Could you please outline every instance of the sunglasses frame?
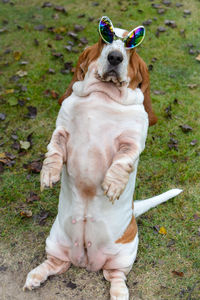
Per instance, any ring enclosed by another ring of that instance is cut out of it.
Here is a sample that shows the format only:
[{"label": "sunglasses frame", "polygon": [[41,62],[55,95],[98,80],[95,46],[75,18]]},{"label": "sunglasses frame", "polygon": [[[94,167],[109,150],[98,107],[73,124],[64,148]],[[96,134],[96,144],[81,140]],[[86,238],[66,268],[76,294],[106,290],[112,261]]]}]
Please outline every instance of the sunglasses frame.
[{"label": "sunglasses frame", "polygon": [[[107,16],[103,16],[100,21],[99,24],[99,33],[103,41],[107,44],[112,44],[113,41],[119,39],[124,43],[125,47],[125,49],[131,49],[135,48],[140,45],[143,41],[145,36],[145,30],[144,26],[139,26],[135,28],[131,31],[129,32],[125,38],[122,38],[116,35],[114,31],[114,27],[111,21]],[[144,33],[143,37],[139,43],[135,46],[131,47],[126,47],[125,43],[128,38],[134,31],[138,29],[138,28],[142,28],[144,29]],[[108,20],[111,26],[113,33],[113,38],[112,42],[107,42],[109,41],[105,40],[101,33],[100,26],[101,22],[103,18]]]}]

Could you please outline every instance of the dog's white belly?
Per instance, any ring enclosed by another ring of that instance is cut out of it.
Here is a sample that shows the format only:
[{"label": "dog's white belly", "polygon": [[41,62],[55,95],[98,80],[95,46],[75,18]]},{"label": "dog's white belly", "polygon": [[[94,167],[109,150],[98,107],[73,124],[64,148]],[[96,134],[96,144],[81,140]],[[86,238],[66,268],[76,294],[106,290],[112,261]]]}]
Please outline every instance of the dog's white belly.
[{"label": "dog's white belly", "polygon": [[69,260],[75,265],[85,267],[89,270],[95,271],[102,268],[109,259],[119,253],[121,248],[120,244],[114,242],[121,236],[122,236],[132,217],[132,201],[136,172],[136,170],[131,174],[129,182],[125,190],[118,201],[116,200],[113,206],[104,194],[95,196],[93,200],[89,200],[81,199],[77,190],[74,185],[71,185],[70,178],[67,173],[65,166],[63,169],[61,191],[59,201],[58,215],[52,227],[50,234],[46,242],[46,248],[47,252],[63,260]]},{"label": "dog's white belly", "polygon": [[[94,271],[102,268],[109,259],[121,251],[121,245],[114,242],[123,234],[130,222],[132,217],[132,201],[137,169],[137,163],[136,161],[135,168],[123,193],[118,201],[117,199],[113,205],[103,193],[101,186],[103,180],[106,172],[112,162],[113,157],[117,150],[115,140],[123,131],[135,127],[136,133],[142,131],[141,127],[146,126],[143,121],[146,117],[146,113],[141,105],[129,106],[124,106],[114,102],[110,103],[105,101],[105,99],[88,97],[80,99],[72,94],[62,106],[57,121],[57,126],[64,126],[69,134],[67,148],[68,154],[67,165],[63,167],[61,187],[58,214],[46,243],[46,248],[47,252],[63,260],[70,260],[73,264],[84,267]],[[145,143],[146,133],[146,128],[144,127],[144,134],[143,143]]]}]

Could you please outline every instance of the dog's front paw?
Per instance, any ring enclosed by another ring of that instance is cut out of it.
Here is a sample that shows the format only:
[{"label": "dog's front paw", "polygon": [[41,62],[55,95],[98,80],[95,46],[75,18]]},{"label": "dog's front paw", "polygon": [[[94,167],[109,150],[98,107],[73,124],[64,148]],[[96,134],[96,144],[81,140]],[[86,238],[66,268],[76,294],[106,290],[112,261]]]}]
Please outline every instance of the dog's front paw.
[{"label": "dog's front paw", "polygon": [[119,183],[120,182],[115,182],[110,178],[107,176],[106,176],[102,184],[102,187],[104,191],[104,194],[107,195],[107,196],[112,203],[114,203],[114,200],[119,199],[120,196],[125,188],[125,184]]},{"label": "dog's front paw", "polygon": [[40,175],[41,191],[43,191],[45,187],[49,187],[52,188],[53,184],[54,184],[60,180],[60,169],[51,166],[45,165],[43,165],[43,167],[41,171]]},{"label": "dog's front paw", "polygon": [[104,191],[104,194],[108,196],[109,200],[113,203],[114,203],[114,200],[119,199],[120,195],[121,195],[125,188],[129,178],[129,174],[127,173],[120,174],[117,169],[115,170],[114,170],[111,168],[110,168],[107,173],[102,184],[102,187]]}]

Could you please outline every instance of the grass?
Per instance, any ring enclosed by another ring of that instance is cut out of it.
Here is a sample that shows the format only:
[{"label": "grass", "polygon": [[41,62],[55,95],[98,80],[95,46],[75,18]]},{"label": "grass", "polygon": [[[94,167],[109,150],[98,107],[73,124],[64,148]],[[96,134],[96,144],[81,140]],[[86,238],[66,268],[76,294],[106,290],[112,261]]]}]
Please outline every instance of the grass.
[{"label": "grass", "polygon": [[[46,190],[42,193],[39,192],[39,174],[30,173],[22,165],[39,158],[45,151],[53,130],[59,107],[57,100],[43,94],[47,90],[54,90],[60,95],[65,91],[71,79],[71,74],[62,75],[60,71],[65,61],[72,61],[74,66],[84,46],[79,47],[77,42],[74,48],[79,53],[67,52],[64,48],[68,41],[74,41],[65,34],[69,30],[73,30],[75,24],[84,25],[85,29],[77,34],[79,38],[86,37],[91,45],[97,41],[97,19],[103,15],[108,15],[114,23],[130,30],[139,25],[145,20],[151,18],[152,24],[146,27],[146,37],[138,52],[148,65],[153,63],[153,69],[150,73],[153,107],[160,120],[157,125],[149,129],[145,152],[141,156],[137,179],[135,198],[142,199],[165,191],[173,187],[183,188],[184,192],[177,198],[151,211],[139,219],[140,244],[137,261],[128,277],[131,295],[137,295],[138,299],[200,299],[199,282],[200,255],[199,240],[199,212],[200,144],[199,115],[200,87],[199,80],[200,64],[195,58],[198,53],[190,56],[188,44],[192,44],[195,51],[200,49],[199,32],[199,1],[182,1],[183,7],[177,8],[174,0],[169,7],[162,5],[166,11],[163,15],[158,14],[151,1],[140,0],[136,6],[130,1],[101,1],[99,6],[94,6],[94,1],[56,1],[56,5],[63,5],[69,13],[56,12],[53,8],[41,8],[40,0],[28,1],[17,0],[12,3],[0,3],[0,28],[6,27],[6,31],[0,34],[0,112],[6,114],[6,119],[0,123],[0,143],[4,142],[0,149],[0,153],[9,152],[17,156],[14,167],[7,167],[0,175],[0,210],[1,214],[0,225],[1,241],[10,252],[20,248],[20,243],[28,244],[30,231],[37,238],[36,249],[41,251],[39,244],[44,242],[44,238],[41,234],[47,235],[57,211],[59,186],[51,190]],[[11,134],[17,134],[19,139],[25,141],[28,135],[33,132],[33,146],[22,155],[11,147],[13,142]],[[159,25],[163,26],[166,19],[175,20],[178,27],[173,29],[166,26],[166,32],[160,33],[159,37],[154,36]],[[66,31],[60,41],[55,40],[55,35],[46,29],[51,26],[58,28],[64,27]],[[36,119],[26,119],[27,108],[31,105],[38,108]],[[40,200],[27,204],[26,199],[31,190],[40,195]],[[48,211],[49,215],[43,227],[39,224],[38,219],[42,211]],[[27,71],[27,75],[14,82],[10,78],[20,70]],[[169,148],[168,144],[171,137],[178,141],[178,151]],[[32,210],[32,218],[23,218],[19,213],[24,210]],[[155,230],[155,226],[165,226],[167,235],[161,235]],[[193,128],[192,132],[184,133],[179,126],[187,124]],[[63,59],[52,57],[52,50],[63,53]],[[171,105],[172,119],[166,117],[165,108]],[[42,31],[35,31],[34,27],[43,23],[47,28]],[[173,270],[184,273],[183,277],[172,275]],[[191,15],[183,17],[185,8],[190,9]],[[25,106],[14,105],[19,99],[25,102]],[[155,95],[154,90],[165,91],[164,95]],[[17,50],[22,57],[18,60],[14,60]],[[56,70],[54,75],[48,73],[49,68]],[[28,61],[28,65],[20,65],[21,61]],[[194,140],[198,141],[193,147],[190,143]],[[34,39],[38,39],[39,45],[35,46]],[[95,17],[92,22],[87,21],[89,17]],[[21,92],[21,85],[28,88]],[[192,89],[188,87],[189,83],[195,85]],[[153,57],[157,58],[156,62],[152,63]],[[77,18],[82,13],[85,17]]]}]

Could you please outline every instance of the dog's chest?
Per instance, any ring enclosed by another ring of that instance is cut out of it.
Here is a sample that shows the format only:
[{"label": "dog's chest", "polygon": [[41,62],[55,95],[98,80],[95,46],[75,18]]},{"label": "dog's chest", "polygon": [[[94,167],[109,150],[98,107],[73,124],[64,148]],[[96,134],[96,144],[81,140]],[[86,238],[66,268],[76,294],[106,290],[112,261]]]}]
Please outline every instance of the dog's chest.
[{"label": "dog's chest", "polygon": [[57,121],[57,125],[64,126],[69,133],[68,148],[68,161],[67,166],[69,174],[74,177],[84,176],[84,180],[88,176],[93,182],[93,178],[98,185],[102,179],[111,162],[113,157],[117,150],[116,145],[116,138],[120,136],[124,131],[129,130],[141,131],[140,127],[142,126],[140,113],[141,113],[143,109],[142,105],[135,105],[125,106],[115,102],[99,96],[99,94],[88,96],[90,97],[78,97],[73,94],[65,102],[62,107]]}]

